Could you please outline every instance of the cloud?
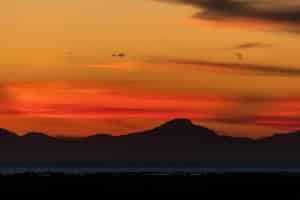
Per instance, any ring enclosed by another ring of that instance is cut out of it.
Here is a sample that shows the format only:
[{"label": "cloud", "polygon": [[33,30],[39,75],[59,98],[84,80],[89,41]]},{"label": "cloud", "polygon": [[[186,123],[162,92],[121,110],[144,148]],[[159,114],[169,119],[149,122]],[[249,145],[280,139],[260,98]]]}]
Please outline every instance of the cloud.
[{"label": "cloud", "polygon": [[277,127],[282,128],[287,128],[300,129],[300,122],[299,124],[300,116],[300,99],[299,97],[297,98],[285,98],[279,99],[275,101],[270,101],[262,108],[256,113],[256,123],[261,125]]},{"label": "cloud", "polygon": [[300,115],[295,117],[291,117],[271,116],[266,117],[258,116],[254,114],[252,115],[238,117],[218,118],[211,119],[208,121],[213,122],[236,125],[245,125],[258,126],[265,127],[274,128],[285,131],[300,130]]},{"label": "cloud", "polygon": [[261,48],[265,48],[273,46],[269,44],[266,44],[258,42],[244,42],[246,43],[242,43],[233,47],[233,49],[237,49],[242,50],[246,49]]},{"label": "cloud", "polygon": [[123,70],[132,70],[137,69],[144,64],[139,62],[125,61],[118,61],[120,62],[105,63],[107,64],[102,63],[98,64],[92,64],[86,66],[90,68],[106,69]]},{"label": "cloud", "polygon": [[[88,65],[87,67],[99,69],[128,70],[136,70],[142,68],[151,68],[155,67],[157,68],[172,65],[182,67],[196,67],[200,69],[217,70],[215,71],[235,73],[234,72],[242,74],[261,76],[271,76],[294,77],[300,77],[300,68],[287,66],[262,65],[254,64],[247,64],[231,63],[215,62],[200,60],[176,59],[161,58],[157,57],[153,57],[149,59],[142,62],[118,62],[107,64],[102,64]],[[244,43],[233,48],[240,48],[240,50],[250,48],[257,48],[267,44],[257,43]],[[239,52],[234,55],[241,61],[245,58],[244,53]],[[136,80],[131,83],[136,83]],[[126,83],[130,85],[130,82]],[[142,80],[145,81],[145,79]]]},{"label": "cloud", "polygon": [[214,62],[198,60],[171,59],[169,60],[161,60],[157,62],[159,62],[167,64],[182,65],[201,68],[203,69],[218,70],[222,70],[222,72],[236,72],[242,74],[246,74],[269,76],[277,76],[292,77],[296,77],[300,76],[300,68],[291,67],[287,66],[278,66],[268,65],[270,66],[265,65],[249,64],[226,63],[218,62]]},{"label": "cloud", "polygon": [[169,95],[152,92],[151,95],[146,91],[130,87],[131,93],[127,86],[115,87],[97,85],[84,83],[80,81],[76,83],[60,82],[46,82],[18,83],[5,86],[18,97],[18,101],[10,107],[6,107],[4,111],[0,109],[0,115],[9,113],[7,108],[11,108],[19,112],[14,113],[10,110],[10,114],[14,114],[26,118],[51,118],[74,119],[82,118],[83,119],[89,119],[142,118],[169,119],[184,116],[188,118],[196,118],[207,119],[212,118],[228,105],[232,104],[219,97],[214,97],[207,94],[195,97],[184,97],[175,94]]},{"label": "cloud", "polygon": [[[144,119],[155,119],[164,120],[181,117],[195,119],[205,122],[218,123],[233,125],[247,125],[271,128],[278,128],[284,130],[291,130],[300,128],[300,96],[296,94],[287,97],[281,96],[264,96],[264,94],[245,96],[228,96],[224,95],[214,96],[197,90],[197,96],[183,96],[179,94],[162,94],[159,92],[150,92],[143,90],[137,90],[129,94],[126,87],[118,88],[102,86],[80,82],[76,83],[62,82],[35,82],[31,83],[23,83],[9,84],[2,89],[2,96],[9,91],[19,98],[12,104],[7,103],[0,107],[0,117],[6,116],[31,119],[51,119],[70,120],[84,119],[89,120],[95,119],[99,120]],[[238,112],[231,112],[234,110]]]},{"label": "cloud", "polygon": [[200,11],[194,15],[194,18],[202,20],[210,21],[214,21],[221,22],[223,25],[226,21],[229,26],[231,22],[244,22],[246,23],[251,22],[258,23],[262,24],[266,26],[271,25],[280,25],[284,26],[286,30],[290,31],[297,30],[296,26],[300,25],[300,2],[293,0],[280,1],[276,0],[159,0],[159,1],[182,4],[190,5],[200,9]]},{"label": "cloud", "polygon": [[[286,131],[300,130],[300,96],[289,97],[277,96],[270,97],[249,96],[249,97],[232,99],[235,103],[236,107],[235,109],[240,111],[235,113],[229,112],[228,116],[225,113],[213,119],[210,119],[210,121],[220,123],[236,125],[247,125],[264,127],[269,128],[274,128],[279,130]],[[246,105],[247,107],[246,112],[242,112]]]}]

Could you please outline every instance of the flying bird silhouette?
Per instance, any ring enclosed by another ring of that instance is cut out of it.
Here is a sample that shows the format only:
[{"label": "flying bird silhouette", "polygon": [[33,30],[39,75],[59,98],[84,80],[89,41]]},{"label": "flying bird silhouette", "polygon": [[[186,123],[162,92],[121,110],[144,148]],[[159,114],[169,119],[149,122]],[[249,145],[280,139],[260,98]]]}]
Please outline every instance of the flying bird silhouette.
[{"label": "flying bird silhouette", "polygon": [[236,57],[240,60],[243,60],[244,57],[242,53],[236,53]]},{"label": "flying bird silhouette", "polygon": [[127,56],[123,53],[116,53],[118,54],[114,54],[111,56],[116,57],[123,57]]}]

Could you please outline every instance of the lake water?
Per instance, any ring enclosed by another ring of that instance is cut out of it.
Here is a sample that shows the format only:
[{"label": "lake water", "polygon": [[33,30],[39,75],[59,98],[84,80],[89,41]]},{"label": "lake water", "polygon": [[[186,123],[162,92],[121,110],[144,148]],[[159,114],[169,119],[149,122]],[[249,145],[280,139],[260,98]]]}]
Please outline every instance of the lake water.
[{"label": "lake water", "polygon": [[116,163],[104,162],[102,163],[61,163],[57,164],[53,163],[28,163],[0,164],[0,173],[4,175],[17,174],[29,173],[42,174],[53,173],[76,174],[101,174],[106,173],[110,174],[113,173],[144,174],[152,174],[165,175],[170,174],[185,173],[197,175],[197,174],[222,173],[300,173],[300,165],[296,164],[288,164],[284,163],[276,164],[260,164],[260,165],[251,163],[247,164],[234,164],[228,165],[213,163],[215,164],[187,163]]}]

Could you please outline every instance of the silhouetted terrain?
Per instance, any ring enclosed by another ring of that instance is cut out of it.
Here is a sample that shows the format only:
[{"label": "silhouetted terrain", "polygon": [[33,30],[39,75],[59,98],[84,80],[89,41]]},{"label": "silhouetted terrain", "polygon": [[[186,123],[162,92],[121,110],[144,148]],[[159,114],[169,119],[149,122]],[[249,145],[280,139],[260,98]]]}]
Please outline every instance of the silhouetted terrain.
[{"label": "silhouetted terrain", "polygon": [[254,140],[246,138],[237,138],[217,135],[214,131],[203,127],[194,125],[190,120],[184,119],[178,119],[166,123],[158,127],[148,131],[123,136],[115,137],[107,135],[97,135],[84,138],[54,138],[41,133],[30,133],[24,136],[18,136],[14,133],[3,129],[0,130],[0,162],[4,163],[11,162],[69,162],[128,161],[142,161],[187,162],[220,163],[225,164],[238,162],[241,163],[286,163],[300,163],[300,133],[293,133],[282,135],[276,135],[258,140]]}]

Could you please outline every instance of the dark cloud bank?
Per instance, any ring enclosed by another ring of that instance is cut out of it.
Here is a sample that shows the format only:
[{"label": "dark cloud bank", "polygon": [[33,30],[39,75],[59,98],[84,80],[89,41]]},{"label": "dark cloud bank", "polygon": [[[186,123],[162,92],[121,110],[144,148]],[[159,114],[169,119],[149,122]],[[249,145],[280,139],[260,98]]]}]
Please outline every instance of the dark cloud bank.
[{"label": "dark cloud bank", "polygon": [[285,25],[288,25],[287,29],[293,31],[297,29],[296,25],[300,25],[300,0],[288,0],[284,1],[274,0],[159,0],[157,1],[165,2],[182,4],[189,5],[199,8],[200,11],[193,16],[196,18],[211,20],[231,20],[235,19],[242,20],[246,20],[263,21],[267,23],[273,23]]}]

